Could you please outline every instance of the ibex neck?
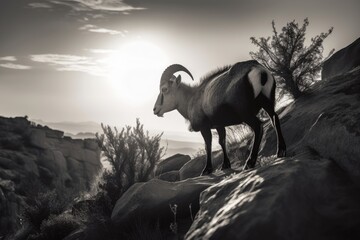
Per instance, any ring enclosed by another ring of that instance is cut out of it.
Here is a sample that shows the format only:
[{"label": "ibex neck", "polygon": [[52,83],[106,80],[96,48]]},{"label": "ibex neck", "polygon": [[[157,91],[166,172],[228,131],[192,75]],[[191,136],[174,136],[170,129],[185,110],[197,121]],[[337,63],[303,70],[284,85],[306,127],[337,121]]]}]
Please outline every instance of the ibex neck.
[{"label": "ibex neck", "polygon": [[177,98],[178,102],[177,104],[177,108],[176,108],[179,112],[185,119],[189,119],[188,115],[188,111],[190,100],[194,95],[194,88],[185,84],[181,83],[180,84],[177,90],[177,94],[178,94]]}]

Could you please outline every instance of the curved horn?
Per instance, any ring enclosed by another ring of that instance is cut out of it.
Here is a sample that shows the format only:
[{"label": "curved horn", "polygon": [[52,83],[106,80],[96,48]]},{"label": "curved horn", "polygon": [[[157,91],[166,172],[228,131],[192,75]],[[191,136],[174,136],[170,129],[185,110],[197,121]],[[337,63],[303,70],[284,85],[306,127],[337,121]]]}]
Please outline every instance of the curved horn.
[{"label": "curved horn", "polygon": [[165,69],[161,77],[160,84],[161,85],[170,79],[173,75],[175,73],[179,71],[183,71],[185,72],[194,80],[192,75],[188,69],[183,66],[179,64],[174,64],[172,65],[171,65]]}]

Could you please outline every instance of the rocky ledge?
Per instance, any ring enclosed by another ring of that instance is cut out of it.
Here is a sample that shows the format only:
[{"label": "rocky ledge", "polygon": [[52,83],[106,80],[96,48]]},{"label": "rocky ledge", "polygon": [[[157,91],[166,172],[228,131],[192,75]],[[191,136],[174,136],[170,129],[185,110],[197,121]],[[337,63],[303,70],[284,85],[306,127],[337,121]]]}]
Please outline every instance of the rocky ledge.
[{"label": "rocky ledge", "polygon": [[76,140],[64,136],[63,132],[46,127],[34,124],[23,117],[10,118],[0,117],[0,230],[0,234],[4,231],[8,231],[16,228],[19,223],[19,214],[22,208],[26,206],[26,200],[31,191],[35,191],[33,184],[38,181],[50,188],[70,188],[78,190],[84,190],[89,188],[92,181],[101,168],[100,155],[100,149],[94,139]]}]

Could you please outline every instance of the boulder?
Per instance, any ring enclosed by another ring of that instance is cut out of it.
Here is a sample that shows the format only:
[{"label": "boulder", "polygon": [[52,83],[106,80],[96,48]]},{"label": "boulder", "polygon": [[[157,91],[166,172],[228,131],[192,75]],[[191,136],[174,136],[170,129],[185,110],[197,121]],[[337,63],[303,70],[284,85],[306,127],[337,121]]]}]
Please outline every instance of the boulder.
[{"label": "boulder", "polygon": [[171,182],[175,182],[180,180],[180,178],[179,171],[175,170],[174,171],[166,172],[162,174],[159,175],[158,178],[165,181]]},{"label": "boulder", "polygon": [[199,196],[202,191],[217,182],[218,182],[228,174],[222,172],[218,175],[206,176],[184,180],[179,182],[170,182],[154,179],[144,183],[137,183],[130,187],[116,203],[111,216],[112,222],[117,226],[122,226],[127,224],[131,224],[138,219],[150,221],[158,221],[158,220],[169,223],[173,216],[169,204],[177,204],[177,216],[180,218],[186,218],[191,219],[189,207],[191,204],[194,215],[199,206]]},{"label": "boulder", "polygon": [[84,159],[83,151],[79,151],[80,149],[84,149],[84,145],[83,140],[74,140],[69,137],[64,137],[62,140],[57,143],[57,148],[61,149],[63,154],[66,158],[71,157],[80,160]]},{"label": "boulder", "polygon": [[[360,108],[357,111],[357,116],[353,114],[347,114],[346,112],[352,110],[346,110],[336,113],[325,112],[319,116],[317,120],[304,138],[303,143],[304,145],[311,146],[313,150],[323,157],[330,159],[337,163],[339,167],[343,169],[356,184],[360,187],[360,147],[360,129],[357,125],[360,117]],[[343,114],[343,117],[338,116]]]},{"label": "boulder", "polygon": [[30,145],[32,145],[34,147],[42,149],[46,149],[50,147],[46,141],[46,132],[40,129],[32,129],[30,132],[30,138],[29,136]]},{"label": "boulder", "polygon": [[321,75],[322,75],[322,79],[328,79],[335,76],[343,74],[359,66],[360,66],[360,38],[356,40],[348,46],[338,51],[334,54],[326,61],[324,63]]},{"label": "boulder", "polygon": [[11,171],[15,173],[16,172],[24,172],[33,173],[38,176],[37,160],[35,156],[31,154],[24,152],[5,150],[4,149],[0,151],[0,169],[6,169]]},{"label": "boulder", "polygon": [[19,164],[19,167],[18,165],[20,171],[23,171],[34,174],[38,176],[39,175],[38,171],[37,162],[37,157],[32,154],[24,152],[25,153],[19,152],[12,152],[12,154]]},{"label": "boulder", "polygon": [[73,182],[76,184],[78,184],[83,183],[87,181],[87,178],[85,172],[85,163],[77,160],[73,158],[69,157],[67,160],[68,172],[71,177]]},{"label": "boulder", "polygon": [[79,160],[85,161],[85,162],[96,166],[100,166],[99,159],[100,152],[99,150],[95,151],[87,149],[85,149],[83,150],[84,154],[82,159]]},{"label": "boulder", "polygon": [[[185,179],[197,177],[201,175],[204,168],[205,168],[206,164],[206,157],[205,155],[203,156],[197,157],[189,161],[179,170],[180,180],[185,180]],[[214,171],[220,168],[223,162],[223,156],[222,151],[217,151],[212,153],[212,162]]]},{"label": "boulder", "polygon": [[271,165],[254,170],[237,174],[214,185],[201,193],[200,202],[200,209],[193,224],[184,239],[305,239],[360,239],[360,193],[359,189],[344,172],[332,161],[321,158],[317,158],[310,154],[304,154],[283,160],[279,160]]},{"label": "boulder", "polygon": [[66,160],[61,151],[57,150],[54,150],[53,152],[55,164],[55,166],[59,172],[66,172],[67,170],[68,169]]},{"label": "boulder", "polygon": [[190,156],[181,154],[176,154],[162,161],[158,164],[156,169],[155,174],[157,176],[164,173],[176,170],[180,170],[181,167],[191,159]]},{"label": "boulder", "polygon": [[84,139],[84,144],[85,148],[86,148],[93,151],[97,151],[99,148],[99,146],[97,142],[95,141],[97,140],[91,139]]},{"label": "boulder", "polygon": [[57,169],[55,158],[54,151],[50,149],[44,149],[41,154],[39,158],[39,166],[41,166],[45,168],[54,173],[56,174],[54,175],[58,175],[59,171],[58,167]]},{"label": "boulder", "polygon": [[191,178],[199,177],[202,173],[202,172],[206,165],[206,156],[200,156],[202,157],[197,157],[186,163],[179,171],[180,180],[183,180]]},{"label": "boulder", "polygon": [[[358,122],[360,118],[360,100],[359,96],[360,90],[360,68],[342,75],[341,77],[332,78],[324,84],[318,86],[314,86],[314,90],[303,98],[297,100],[289,106],[280,114],[281,127],[288,148],[287,155],[292,156],[309,149],[322,156],[333,160],[360,186],[360,164],[359,160],[360,130]],[[262,146],[260,153],[261,156],[270,156],[276,153],[276,135],[270,123],[267,123],[264,129],[264,134]]]},{"label": "boulder", "polygon": [[64,132],[62,131],[50,129],[46,129],[45,134],[46,132],[46,137],[49,138],[53,138],[60,139],[64,136]]}]

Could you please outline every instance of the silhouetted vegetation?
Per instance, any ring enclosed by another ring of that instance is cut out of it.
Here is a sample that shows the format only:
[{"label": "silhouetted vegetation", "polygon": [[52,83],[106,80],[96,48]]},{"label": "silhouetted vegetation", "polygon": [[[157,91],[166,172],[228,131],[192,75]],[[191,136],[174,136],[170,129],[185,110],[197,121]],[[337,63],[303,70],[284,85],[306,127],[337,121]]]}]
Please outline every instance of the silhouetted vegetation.
[{"label": "silhouetted vegetation", "polygon": [[[251,56],[265,66],[275,75],[278,85],[281,89],[280,95],[284,95],[284,91],[289,94],[295,99],[302,95],[302,93],[311,87],[311,86],[316,80],[323,63],[323,41],[332,33],[333,29],[332,27],[326,32],[311,38],[311,42],[309,46],[305,46],[305,35],[309,22],[306,17],[301,27],[294,20],[286,24],[279,34],[275,27],[275,23],[273,20],[272,23],[273,37],[261,37],[257,40],[254,36],[250,38],[253,44],[254,44],[260,49],[256,52],[250,52]],[[328,58],[334,51],[334,48],[329,54]]]},{"label": "silhouetted vegetation", "polygon": [[83,215],[86,222],[86,227],[84,230],[87,239],[117,239],[122,237],[129,238],[129,236],[137,236],[142,235],[148,239],[151,237],[151,230],[143,232],[147,223],[143,223],[141,227],[127,231],[123,229],[119,229],[113,226],[110,218],[112,210],[116,202],[127,189],[137,182],[146,182],[154,176],[154,170],[156,165],[162,156],[164,148],[159,146],[162,134],[150,136],[148,132],[144,130],[143,126],[138,119],[135,127],[126,126],[119,131],[116,127],[112,128],[109,126],[102,125],[103,134],[97,134],[96,137],[104,157],[110,164],[111,170],[104,170],[98,185],[97,194],[91,199],[84,203],[86,207],[78,210],[75,214]]},{"label": "silhouetted vegetation", "polygon": [[117,200],[130,186],[137,182],[142,182],[147,181],[154,176],[154,170],[156,165],[162,156],[164,149],[160,145],[161,134],[151,137],[148,132],[144,131],[143,126],[137,118],[135,127],[126,126],[119,131],[116,127],[112,129],[111,127],[102,125],[103,133],[102,135],[97,134],[96,137],[105,159],[110,163],[111,169],[104,172],[103,178],[104,182],[99,187],[108,193],[113,202]]},{"label": "silhouetted vegetation", "polygon": [[28,239],[31,240],[61,240],[67,236],[81,225],[81,221],[74,216],[68,213],[62,213],[64,214],[56,215],[50,215],[48,219],[44,220],[40,227],[40,229],[39,233],[31,235]]},{"label": "silhouetted vegetation", "polygon": [[33,193],[28,195],[27,205],[24,209],[21,218],[21,223],[22,227],[15,235],[14,239],[27,239],[31,240],[54,239],[62,239],[76,229],[81,225],[81,219],[66,212],[72,205],[76,196],[80,194],[77,190],[73,190],[65,189],[59,186],[55,189],[51,190],[47,187],[39,182],[31,182]]}]

